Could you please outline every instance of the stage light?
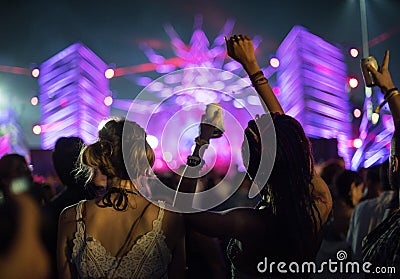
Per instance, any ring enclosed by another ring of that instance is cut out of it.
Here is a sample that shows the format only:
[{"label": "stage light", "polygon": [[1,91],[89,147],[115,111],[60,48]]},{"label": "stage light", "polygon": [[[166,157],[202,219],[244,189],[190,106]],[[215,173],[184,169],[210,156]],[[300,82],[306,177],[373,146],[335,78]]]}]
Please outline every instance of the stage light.
[{"label": "stage light", "polygon": [[37,124],[32,127],[32,132],[36,135],[40,135],[42,131],[42,129],[40,125]]},{"label": "stage light", "polygon": [[352,77],[350,78],[348,78],[348,83],[350,87],[354,89],[355,88],[357,87],[359,83],[357,79],[358,78]]},{"label": "stage light", "polygon": [[39,100],[37,96],[35,96],[31,98],[30,103],[31,101],[32,106],[37,106],[39,102]]},{"label": "stage light", "polygon": [[158,159],[155,159],[154,166],[155,169],[161,169],[163,167],[163,163],[162,160]]},{"label": "stage light", "polygon": [[272,58],[271,58],[269,62],[271,66],[271,67],[276,68],[278,68],[280,64],[280,62],[278,58],[274,57]]},{"label": "stage light", "polygon": [[164,161],[168,163],[169,162],[173,159],[172,153],[167,151],[168,152],[164,152],[163,155],[163,157]]},{"label": "stage light", "polygon": [[39,68],[34,68],[33,70],[32,68],[31,75],[35,78],[39,77],[40,73],[40,72]]},{"label": "stage light", "polygon": [[353,114],[355,118],[359,118],[360,117],[362,113],[360,109],[356,108],[355,110],[354,108]]},{"label": "stage light", "polygon": [[277,86],[275,86],[275,88],[274,86],[272,90],[276,96],[279,96],[281,92],[280,93],[280,88]]},{"label": "stage light", "polygon": [[354,139],[352,143],[353,147],[358,149],[359,148],[361,147],[363,142],[362,141],[361,139],[357,138],[355,139]]},{"label": "stage light", "polygon": [[349,52],[350,52],[350,55],[354,58],[355,58],[359,55],[359,51],[355,48],[351,48]]},{"label": "stage light", "polygon": [[155,149],[158,145],[158,140],[155,136],[151,135],[147,135],[146,138],[147,141],[151,148]]},{"label": "stage light", "polygon": [[108,96],[104,98],[104,104],[107,106],[111,106],[113,102],[113,98],[110,96]]},{"label": "stage light", "polygon": [[372,124],[374,124],[374,125],[378,123],[379,119],[379,114],[374,112],[373,114],[372,112],[371,119]]},{"label": "stage light", "polygon": [[114,77],[115,73],[114,69],[110,68],[106,70],[104,74],[107,79],[110,79]]}]

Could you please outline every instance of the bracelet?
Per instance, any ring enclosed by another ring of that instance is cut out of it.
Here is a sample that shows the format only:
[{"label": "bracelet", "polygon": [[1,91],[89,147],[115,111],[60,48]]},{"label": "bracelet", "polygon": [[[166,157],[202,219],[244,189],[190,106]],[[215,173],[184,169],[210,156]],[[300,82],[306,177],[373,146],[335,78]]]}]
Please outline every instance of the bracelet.
[{"label": "bracelet", "polygon": [[397,88],[393,88],[389,90],[388,90],[386,94],[384,96],[384,101],[376,108],[374,112],[377,113],[381,112],[380,111],[387,102],[393,97],[400,94]]},{"label": "bracelet", "polygon": [[399,91],[395,90],[391,91],[388,95],[385,95],[385,99],[387,102],[393,97],[397,95],[399,95]]},{"label": "bracelet", "polygon": [[195,143],[200,146],[207,145],[209,144],[209,141],[204,139],[199,138],[201,137],[196,137],[195,139]]},{"label": "bracelet", "polygon": [[190,156],[187,157],[187,165],[191,167],[197,167],[201,168],[204,164],[204,160],[203,160],[199,157],[190,155]]},{"label": "bracelet", "polygon": [[265,78],[265,77],[261,77],[263,78],[260,78],[254,81],[252,81],[252,85],[253,87],[261,85],[266,84],[268,83],[268,79]]},{"label": "bracelet", "polygon": [[389,95],[393,92],[397,92],[396,91],[398,92],[398,88],[394,87],[395,88],[392,88],[386,91],[386,94],[385,92],[384,97],[386,100],[389,99]]},{"label": "bracelet", "polygon": [[260,76],[264,76],[264,74],[261,70],[251,75],[249,75],[250,80],[252,81],[256,79],[256,78]]}]

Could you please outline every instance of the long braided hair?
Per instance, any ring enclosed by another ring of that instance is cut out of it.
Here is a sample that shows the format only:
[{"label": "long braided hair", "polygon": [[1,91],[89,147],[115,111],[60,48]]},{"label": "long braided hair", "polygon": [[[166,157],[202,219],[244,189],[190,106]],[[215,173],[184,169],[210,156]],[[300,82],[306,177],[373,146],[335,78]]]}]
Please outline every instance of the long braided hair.
[{"label": "long braided hair", "polygon": [[[313,159],[310,142],[306,136],[302,127],[297,120],[287,115],[276,113],[272,113],[269,115],[263,115],[249,122],[245,134],[248,144],[242,144],[242,150],[243,160],[248,163],[246,167],[250,177],[255,178],[257,173],[263,171],[260,167],[260,160],[271,160],[272,156],[271,153],[275,151],[270,144],[264,142],[261,147],[261,138],[266,134],[274,131],[276,136],[276,151],[274,163],[272,170],[267,182],[264,186],[262,192],[263,196],[276,219],[279,225],[278,232],[284,231],[293,249],[293,254],[297,251],[307,251],[317,238],[317,233],[322,221],[318,209],[313,201],[311,194],[313,190],[313,186],[311,182],[314,170]],[[262,132],[260,136],[260,129]]]},{"label": "long braided hair", "polygon": [[87,176],[87,183],[93,179],[96,168],[107,177],[107,186],[108,190],[103,197],[101,204],[107,207],[112,207],[117,210],[121,211],[126,209],[128,204],[126,189],[121,188],[119,184],[120,180],[128,180],[135,179],[146,172],[147,169],[153,166],[155,157],[154,152],[146,140],[146,134],[143,128],[136,123],[120,118],[110,118],[100,131],[98,141],[82,149],[80,157],[81,171]]}]

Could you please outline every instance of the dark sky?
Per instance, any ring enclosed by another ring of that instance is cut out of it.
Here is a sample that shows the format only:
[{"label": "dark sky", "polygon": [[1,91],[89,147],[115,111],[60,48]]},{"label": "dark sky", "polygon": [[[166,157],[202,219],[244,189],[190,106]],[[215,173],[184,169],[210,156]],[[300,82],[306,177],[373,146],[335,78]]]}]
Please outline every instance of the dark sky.
[{"label": "dark sky", "polygon": [[[195,16],[199,14],[203,16],[203,29],[210,40],[214,40],[228,18],[235,20],[234,33],[242,33],[250,36],[259,35],[263,38],[258,55],[260,65],[270,55],[274,53],[281,42],[294,25],[301,25],[329,42],[347,47],[354,46],[361,48],[361,34],[359,0],[341,0],[319,1],[303,0],[255,1],[211,0],[179,1],[175,0],[159,1],[102,1],[56,1],[47,0],[39,1],[0,0],[0,65],[29,68],[32,63],[40,64],[68,46],[78,41],[83,42],[107,63],[115,63],[117,67],[136,65],[149,62],[139,46],[140,42],[151,40],[161,41],[161,47],[158,51],[169,58],[173,56],[169,38],[164,30],[164,24],[171,24],[185,42],[189,42]],[[399,20],[400,0],[367,0],[368,27],[369,39],[383,38],[370,48],[370,53],[381,61],[385,49],[391,49],[391,69],[395,83],[400,84],[400,24]],[[10,101],[20,117],[20,121],[29,139],[31,147],[39,147],[39,138],[31,133],[32,125],[40,121],[40,108],[30,106],[30,98],[38,92],[37,80],[29,76],[0,72],[0,109]],[[128,98],[135,95],[139,89],[128,77],[119,77],[111,80],[110,87],[118,94],[118,98]],[[358,73],[358,61],[349,66],[349,71]]]}]

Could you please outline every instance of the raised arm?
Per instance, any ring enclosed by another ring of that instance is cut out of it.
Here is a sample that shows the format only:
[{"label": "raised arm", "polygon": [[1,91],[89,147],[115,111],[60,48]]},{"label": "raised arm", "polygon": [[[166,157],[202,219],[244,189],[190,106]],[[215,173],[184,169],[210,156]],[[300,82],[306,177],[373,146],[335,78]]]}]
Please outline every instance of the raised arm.
[{"label": "raised arm", "polygon": [[389,53],[388,49],[385,53],[385,56],[379,71],[368,65],[368,69],[373,75],[377,84],[385,95],[385,99],[388,103],[392,114],[394,123],[397,131],[400,131],[400,97],[398,89],[395,86],[393,82],[388,68],[389,66]]},{"label": "raised arm", "polygon": [[278,112],[283,114],[284,112],[280,104],[272,90],[267,80],[261,70],[255,57],[254,51],[254,47],[251,39],[246,36],[240,35],[233,35],[229,40],[225,37],[226,42],[227,46],[228,55],[235,60],[241,64],[249,76],[251,80],[254,87],[259,95],[259,96],[270,112]]}]

